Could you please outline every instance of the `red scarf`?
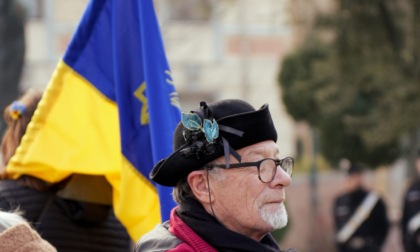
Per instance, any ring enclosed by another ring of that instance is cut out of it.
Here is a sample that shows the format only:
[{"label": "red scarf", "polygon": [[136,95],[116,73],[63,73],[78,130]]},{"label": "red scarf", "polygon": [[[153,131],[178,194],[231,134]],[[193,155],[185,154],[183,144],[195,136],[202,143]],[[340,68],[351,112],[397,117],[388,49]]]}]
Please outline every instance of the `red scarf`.
[{"label": "red scarf", "polygon": [[[230,252],[234,251],[253,252],[257,251],[262,252],[279,252],[281,251],[271,234],[267,234],[260,242],[254,240],[250,238],[228,229],[218,222],[217,220],[207,213],[200,203],[190,197],[178,207],[172,211],[170,221],[170,231],[179,238],[197,250],[195,251],[223,251]],[[291,252],[296,250],[287,250]]]}]

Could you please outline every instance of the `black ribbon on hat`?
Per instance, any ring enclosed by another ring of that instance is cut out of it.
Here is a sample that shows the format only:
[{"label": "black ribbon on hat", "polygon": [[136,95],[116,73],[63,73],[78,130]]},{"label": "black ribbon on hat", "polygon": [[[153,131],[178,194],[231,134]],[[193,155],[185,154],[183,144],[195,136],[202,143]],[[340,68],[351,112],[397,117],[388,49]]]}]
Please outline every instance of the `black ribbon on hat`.
[{"label": "black ribbon on hat", "polygon": [[[236,158],[240,164],[241,160],[241,156],[236,152],[236,150],[231,147],[227,139],[221,136],[221,141],[218,143],[223,147],[226,164],[226,167],[229,168],[230,166],[230,154]],[[213,115],[213,111],[211,107],[203,100],[200,104],[200,109],[197,111],[190,111],[193,113],[197,114],[202,120],[207,119],[211,121],[214,119]],[[232,134],[242,137],[244,134],[244,132],[228,126],[222,125],[218,125],[219,129],[219,133],[221,131]],[[196,152],[196,155],[191,155],[190,150],[186,149],[181,154],[187,157],[194,157],[199,158],[199,156]],[[208,153],[209,156],[213,153]],[[185,128],[184,131],[189,129]]]}]

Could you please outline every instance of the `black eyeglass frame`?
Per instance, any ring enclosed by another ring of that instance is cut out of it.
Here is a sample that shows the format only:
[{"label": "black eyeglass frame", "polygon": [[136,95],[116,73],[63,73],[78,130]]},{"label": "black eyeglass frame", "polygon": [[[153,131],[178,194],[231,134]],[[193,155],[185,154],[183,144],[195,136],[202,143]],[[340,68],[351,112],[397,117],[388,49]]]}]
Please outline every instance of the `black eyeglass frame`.
[{"label": "black eyeglass frame", "polygon": [[[267,158],[254,162],[234,163],[229,165],[229,167],[226,166],[226,164],[209,164],[205,165],[206,169],[220,168],[224,169],[239,168],[251,167],[253,166],[257,167],[258,171],[258,176],[261,182],[265,183],[269,183],[273,181],[276,174],[277,173],[277,169],[275,169],[271,179],[270,181],[264,181],[261,179],[260,172],[260,164],[266,160],[271,160],[275,162],[277,168],[277,166],[279,166],[291,177],[293,173],[294,165],[294,159],[291,157],[286,157],[282,159],[279,159]],[[292,166],[289,173],[282,165],[283,164],[285,160],[287,160],[291,161]]]}]

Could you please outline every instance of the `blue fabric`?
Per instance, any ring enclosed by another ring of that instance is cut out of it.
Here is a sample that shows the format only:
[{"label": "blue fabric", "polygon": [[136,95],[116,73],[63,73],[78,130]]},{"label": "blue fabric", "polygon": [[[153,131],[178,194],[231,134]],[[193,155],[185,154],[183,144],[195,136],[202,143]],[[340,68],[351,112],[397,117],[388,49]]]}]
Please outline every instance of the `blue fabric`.
[{"label": "blue fabric", "polygon": [[[180,112],[178,100],[172,81],[152,0],[91,0],[64,56],[64,62],[89,82],[105,96],[117,104],[119,111],[121,146],[123,154],[142,176],[149,179],[149,174],[155,163],[169,155],[172,151],[172,138],[174,130],[180,119]],[[162,220],[168,219],[171,210],[175,205],[170,194],[172,189],[154,184],[157,188],[160,200]],[[138,92],[143,83],[146,87],[143,93]],[[145,100],[140,99],[143,95]]]}]

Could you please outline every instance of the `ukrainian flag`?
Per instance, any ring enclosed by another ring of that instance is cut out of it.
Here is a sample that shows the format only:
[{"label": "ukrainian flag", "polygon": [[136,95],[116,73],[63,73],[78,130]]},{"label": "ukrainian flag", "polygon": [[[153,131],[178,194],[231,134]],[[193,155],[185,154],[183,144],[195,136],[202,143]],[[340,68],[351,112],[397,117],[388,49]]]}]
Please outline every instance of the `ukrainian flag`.
[{"label": "ukrainian flag", "polygon": [[136,240],[162,220],[167,219],[171,208],[175,206],[170,194],[171,188],[162,188],[149,180],[148,175],[155,163],[172,152],[172,140],[173,132],[180,119],[179,101],[172,80],[164,49],[152,0],[91,0],[62,60],[58,64],[19,147],[7,166],[8,175],[12,178],[17,178],[23,174],[29,174],[51,182],[58,182],[72,174],[104,175],[113,187],[113,204],[116,215],[127,229],[132,239]]}]

